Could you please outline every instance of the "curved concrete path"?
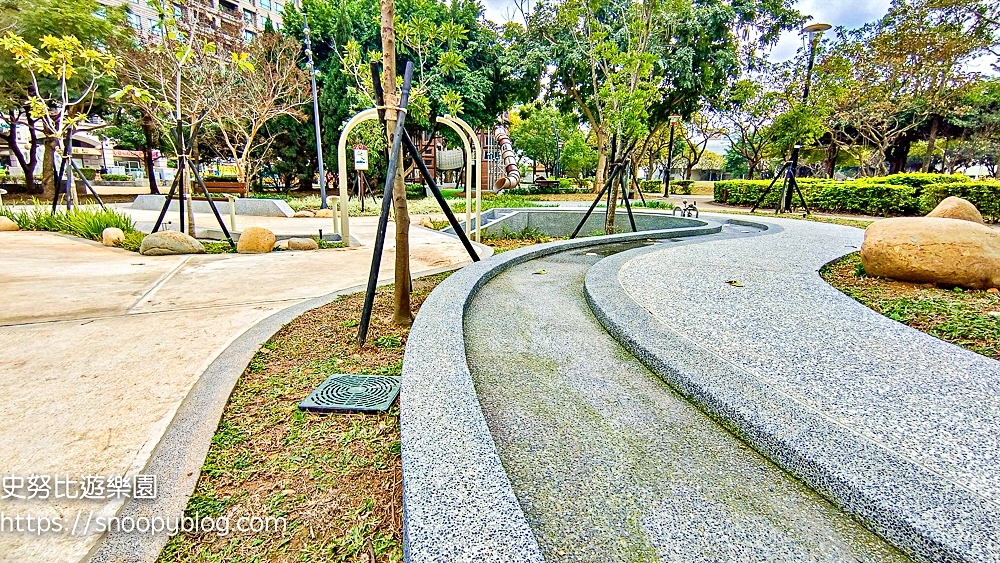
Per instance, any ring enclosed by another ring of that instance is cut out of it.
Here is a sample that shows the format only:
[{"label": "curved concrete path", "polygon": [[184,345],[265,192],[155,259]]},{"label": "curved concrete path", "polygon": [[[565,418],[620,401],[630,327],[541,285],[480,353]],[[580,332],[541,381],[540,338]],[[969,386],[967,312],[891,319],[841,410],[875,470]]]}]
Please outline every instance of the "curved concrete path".
[{"label": "curved concrete path", "polygon": [[[831,505],[825,499],[756,453],[672,390],[614,341],[593,315],[583,293],[584,276],[593,263],[625,246],[609,245],[569,251],[540,258],[510,268],[488,282],[476,294],[466,314],[465,335],[468,362],[482,408],[518,501],[547,561],[629,562],[636,561],[858,561],[873,562],[906,561],[906,557]],[[726,226],[726,233],[684,241],[692,244],[706,238],[718,244],[750,229]],[[679,244],[667,241],[643,249],[655,255]]]},{"label": "curved concrete path", "polygon": [[[133,475],[144,468],[188,393],[215,358],[236,338],[268,317],[312,299],[365,282],[372,254],[364,233],[373,231],[377,218],[352,218],[364,246],[348,249],[256,255],[209,255],[149,257],[54,233],[0,232],[0,285],[3,297],[0,318],[0,476],[61,475],[77,479],[82,475]],[[61,533],[25,534],[0,533],[0,562],[75,562],[86,556],[101,536],[93,533],[74,536],[68,532],[77,514],[112,515],[121,510],[123,499],[109,501],[53,499],[42,500],[0,499],[2,513],[63,518],[67,528]],[[410,233],[412,268],[415,274],[453,267],[469,260],[456,239],[414,226]],[[394,255],[391,242],[383,258],[383,275],[391,276]],[[191,486],[198,473],[187,476]],[[205,413],[218,419],[220,412]],[[484,256],[492,251],[481,246]]]},{"label": "curved concrete path", "polygon": [[768,219],[775,232],[765,236],[625,253],[601,262],[587,273],[587,292],[594,311],[612,334],[663,378],[758,449],[896,545],[923,558],[938,561],[1000,562],[1000,364],[881,316],[829,286],[816,272],[823,264],[860,247],[864,233],[856,229],[804,221]]}]

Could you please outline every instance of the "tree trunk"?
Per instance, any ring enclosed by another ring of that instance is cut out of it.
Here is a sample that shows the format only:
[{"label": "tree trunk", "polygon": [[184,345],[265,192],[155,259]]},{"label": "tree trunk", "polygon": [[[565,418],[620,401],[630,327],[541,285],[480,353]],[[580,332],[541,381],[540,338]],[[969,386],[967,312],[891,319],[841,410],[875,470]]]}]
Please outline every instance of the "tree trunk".
[{"label": "tree trunk", "polygon": [[900,140],[888,148],[885,154],[888,161],[888,175],[900,173],[905,171],[906,163],[909,153],[911,141],[907,140]]},{"label": "tree trunk", "polygon": [[29,146],[29,156],[26,157],[17,142],[17,127],[18,119],[12,110],[8,115],[10,127],[8,135],[0,135],[5,142],[24,173],[25,183],[26,190],[28,194],[34,194],[41,193],[41,190],[37,190],[34,173],[37,165],[37,140],[33,124],[29,120],[28,125],[32,140]]},{"label": "tree trunk", "polygon": [[[612,183],[609,187],[605,228],[605,234],[610,235],[616,233],[615,224],[617,200],[620,193],[619,189],[620,183],[619,178],[622,176],[621,175],[611,179]],[[621,150],[618,146],[612,148],[617,152]],[[617,134],[614,138],[613,143],[617,145]],[[620,161],[620,156],[617,157]]]},{"label": "tree trunk", "polygon": [[608,149],[606,136],[601,130],[596,131],[598,147],[598,157],[597,166],[595,172],[594,193],[598,193],[602,190],[604,186],[608,157]]},{"label": "tree trunk", "polygon": [[750,159],[747,159],[747,163],[748,173],[747,171],[748,180],[753,180],[754,178],[756,169],[760,162],[751,161]]},{"label": "tree trunk", "polygon": [[690,180],[692,175],[693,167],[694,165],[689,163],[686,167],[685,170],[685,180]]},{"label": "tree trunk", "polygon": [[56,190],[55,181],[55,169],[54,156],[56,140],[52,137],[46,137],[43,142],[42,183],[43,193],[50,193],[55,194]]},{"label": "tree trunk", "polygon": [[939,119],[936,115],[932,122],[927,147],[922,166],[921,171],[925,173],[929,173],[936,142],[939,124]]},{"label": "tree trunk", "polygon": [[154,141],[153,135],[154,131],[151,117],[144,111],[140,123],[142,128],[145,140],[144,149],[144,163],[149,183],[150,194],[160,194],[156,182],[152,152],[152,148]]},{"label": "tree trunk", "polygon": [[837,159],[839,155],[839,146],[835,143],[831,143],[826,152],[826,156],[824,164],[824,169],[828,178],[833,178]]},{"label": "tree trunk", "polygon": [[[410,326],[413,320],[410,302],[410,294],[411,290],[409,260],[409,221],[402,165],[397,170],[392,192],[396,230],[395,270],[393,323],[398,326]],[[381,0],[381,35],[383,58],[383,74],[382,79],[386,105],[391,107],[397,105],[399,100],[396,88],[396,55],[394,21],[394,0]],[[391,147],[397,118],[396,111],[386,111],[387,136]]]}]

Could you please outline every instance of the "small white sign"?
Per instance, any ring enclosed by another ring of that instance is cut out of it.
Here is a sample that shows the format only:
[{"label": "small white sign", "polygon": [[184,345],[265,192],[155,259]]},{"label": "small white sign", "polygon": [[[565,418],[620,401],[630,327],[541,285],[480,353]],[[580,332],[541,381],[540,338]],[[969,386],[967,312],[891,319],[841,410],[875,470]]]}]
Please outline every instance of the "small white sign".
[{"label": "small white sign", "polygon": [[355,170],[369,170],[368,152],[367,148],[354,148],[354,166]]}]

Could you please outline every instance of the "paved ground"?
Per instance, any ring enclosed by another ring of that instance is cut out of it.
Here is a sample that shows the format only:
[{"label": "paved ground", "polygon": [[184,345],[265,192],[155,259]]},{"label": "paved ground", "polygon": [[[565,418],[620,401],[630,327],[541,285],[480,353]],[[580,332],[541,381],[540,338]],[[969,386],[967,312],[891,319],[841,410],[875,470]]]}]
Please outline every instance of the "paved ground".
[{"label": "paved ground", "polygon": [[[376,218],[358,218],[351,221],[362,248],[257,255],[215,255],[148,257],[52,233],[0,232],[0,257],[3,304],[0,308],[0,389],[4,389],[0,410],[0,475],[15,475],[107,475],[132,474],[142,469],[187,392],[212,360],[240,334],[269,315],[310,298],[364,283],[368,274]],[[113,514],[122,501],[48,499],[44,500],[0,500],[3,513],[64,518],[63,533],[0,534],[0,562],[80,561],[99,536],[74,537],[68,532],[78,513]],[[457,240],[420,228],[411,229],[411,267],[416,274],[469,260]],[[391,275],[395,249],[390,243],[383,258],[382,275]],[[315,220],[283,219],[289,223]]]},{"label": "paved ground", "polygon": [[996,561],[1000,554],[1000,437],[1000,362],[964,350],[877,314],[826,284],[816,272],[824,263],[859,248],[864,234],[860,230],[815,222],[766,219],[783,230],[758,237],[683,246],[605,261],[588,272],[587,290],[605,325],[675,387],[730,424],[753,445],[897,544],[934,560]]},{"label": "paved ground", "polygon": [[[470,369],[488,423],[518,499],[547,561],[902,561],[906,558],[793,478],[750,449],[669,388],[613,340],[593,316],[582,292],[584,276],[592,264],[617,247],[568,251],[518,265],[492,279],[476,296],[466,316],[466,345]],[[709,241],[738,236],[740,229],[727,228],[731,234],[705,236]]]}]

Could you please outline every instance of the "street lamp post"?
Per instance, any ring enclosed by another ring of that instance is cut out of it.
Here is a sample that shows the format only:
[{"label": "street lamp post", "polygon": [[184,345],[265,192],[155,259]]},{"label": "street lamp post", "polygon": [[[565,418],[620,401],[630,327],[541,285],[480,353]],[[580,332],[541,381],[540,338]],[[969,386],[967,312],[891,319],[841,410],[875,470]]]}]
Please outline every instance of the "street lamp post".
[{"label": "street lamp post", "polygon": [[[802,99],[803,104],[807,103],[811,84],[811,74],[814,63],[816,46],[822,36],[823,32],[831,28],[831,25],[823,23],[816,23],[805,27],[802,31],[806,36],[809,43],[809,55],[806,73],[806,77]],[[782,194],[782,200],[779,212],[791,212],[792,206],[793,192],[796,188],[796,176],[801,145],[796,143],[792,150],[789,168],[788,168],[784,190]]]},{"label": "street lamp post", "polygon": [[676,114],[669,115],[670,127],[667,170],[665,172],[665,181],[664,198],[669,197],[670,193],[670,179],[672,168],[672,163],[674,143],[674,131],[676,123],[680,120],[680,116]]},{"label": "street lamp post", "polygon": [[[325,172],[323,159],[321,135],[316,78],[316,73],[314,66],[311,47],[310,32],[307,21],[307,16],[303,12],[303,28],[305,48],[304,52],[307,58],[307,64],[311,81],[312,101],[313,107],[314,125],[318,163],[321,209],[327,208],[326,185]],[[341,193],[341,205],[346,205],[346,201],[345,194]]]},{"label": "street lamp post", "polygon": [[560,176],[560,167],[561,151],[563,144],[559,136],[555,123],[553,121],[553,128],[554,138],[556,143],[555,164],[555,175],[557,181]]}]

